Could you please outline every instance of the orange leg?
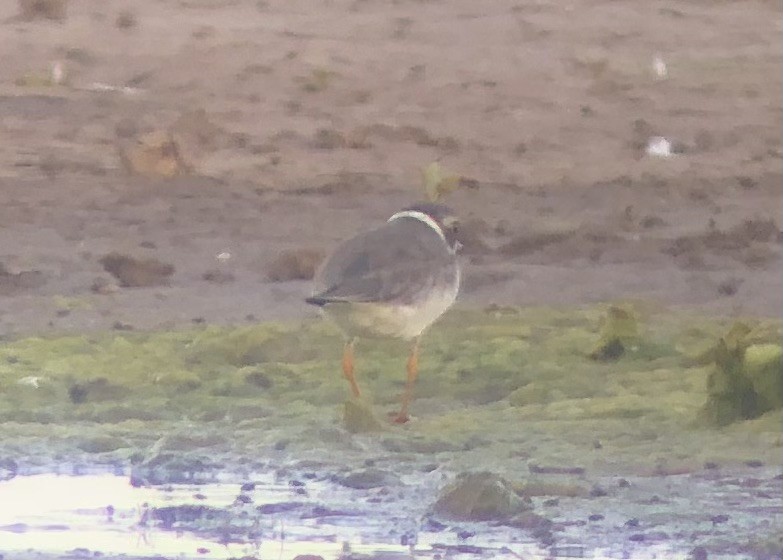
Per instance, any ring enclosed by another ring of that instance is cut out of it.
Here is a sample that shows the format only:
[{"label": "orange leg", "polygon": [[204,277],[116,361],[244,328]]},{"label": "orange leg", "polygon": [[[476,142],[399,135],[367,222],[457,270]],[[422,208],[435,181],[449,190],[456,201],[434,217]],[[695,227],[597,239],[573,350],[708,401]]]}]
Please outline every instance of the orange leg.
[{"label": "orange leg", "polygon": [[354,373],[354,341],[351,340],[345,343],[342,364],[343,373],[350,385],[353,396],[359,398],[361,395]]},{"label": "orange leg", "polygon": [[407,377],[400,411],[393,421],[401,424],[406,423],[409,419],[408,411],[411,400],[412,400],[413,390],[418,373],[419,339],[416,339],[411,349],[407,362]]}]

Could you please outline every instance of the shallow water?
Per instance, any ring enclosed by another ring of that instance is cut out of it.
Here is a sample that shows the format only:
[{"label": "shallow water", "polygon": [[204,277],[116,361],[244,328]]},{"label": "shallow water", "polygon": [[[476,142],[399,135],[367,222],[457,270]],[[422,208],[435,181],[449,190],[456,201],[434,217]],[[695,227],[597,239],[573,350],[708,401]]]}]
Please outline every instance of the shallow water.
[{"label": "shallow water", "polygon": [[[149,518],[149,511],[160,507],[193,504],[222,508],[230,507],[239,492],[239,486],[219,483],[195,486],[177,485],[149,488],[131,486],[129,477],[106,474],[75,476],[43,474],[19,477],[0,483],[0,549],[4,552],[21,552],[33,549],[42,553],[61,554],[84,548],[106,554],[197,556],[201,558],[225,558],[248,555],[288,558],[301,554],[320,554],[326,557],[336,557],[347,543],[354,551],[377,550],[379,546],[362,543],[350,526],[326,531],[300,526],[287,527],[285,521],[277,517],[269,519],[264,531],[268,536],[251,543],[223,543],[186,531],[168,531],[156,528]],[[274,504],[291,493],[285,487],[276,487],[271,484],[257,487],[252,493],[254,501]],[[389,552],[408,552],[408,546],[383,546]],[[292,539],[287,535],[294,535],[301,540]]]},{"label": "shallow water", "polygon": [[[224,547],[192,534],[160,531],[145,525],[145,511],[152,507],[193,502],[195,493],[205,490],[191,487],[139,488],[131,486],[129,477],[106,474],[78,476],[41,475],[19,477],[0,483],[0,549],[7,551],[22,551],[30,549],[51,553],[62,553],[79,548],[87,548],[107,554],[151,555],[156,554],[177,555],[198,554],[205,557],[223,558],[244,553],[244,547],[232,545]],[[215,484],[209,491],[211,504],[222,506],[230,503],[233,498],[227,489]]]},{"label": "shallow water", "polygon": [[[455,559],[467,558],[530,559],[559,557],[618,558],[608,551],[594,550],[579,544],[562,544],[546,553],[530,543],[498,544],[507,531],[484,528],[486,535],[472,538],[469,545],[456,535],[421,531],[408,546],[386,542],[371,542],[383,524],[383,507],[380,518],[354,518],[350,521],[336,514],[307,520],[271,515],[258,526],[258,538],[252,542],[230,543],[189,531],[160,529],[152,520],[150,513],[154,508],[192,504],[230,509],[239,494],[239,485],[218,483],[201,485],[168,485],[164,487],[133,487],[128,476],[97,474],[78,476],[40,474],[29,476],[20,476],[0,483],[0,549],[8,560],[33,549],[40,555],[128,555],[135,557],[158,555],[207,558],[226,558],[250,555],[261,558],[293,558],[301,554],[318,554],[327,559],[339,557],[347,552],[370,554],[386,558],[418,557],[423,558],[449,557]],[[291,499],[291,488],[274,483],[272,476],[245,494],[255,503],[282,504]],[[671,553],[663,546],[654,546],[634,553],[633,558],[685,558],[682,554]],[[336,494],[324,485],[313,484],[309,490],[314,497],[321,493]]]},{"label": "shallow water", "polygon": [[[194,486],[182,485],[148,488],[131,486],[129,477],[106,474],[75,476],[41,474],[17,477],[0,483],[0,550],[7,553],[35,550],[40,553],[63,554],[81,549],[112,555],[126,554],[136,556],[160,555],[195,556],[202,558],[225,558],[249,555],[264,557],[292,558],[299,554],[319,554],[327,558],[336,558],[346,549],[358,552],[410,553],[410,546],[362,542],[361,527],[346,526],[340,523],[325,524],[317,518],[307,525],[301,521],[290,523],[278,515],[270,516],[258,532],[266,535],[251,543],[224,543],[187,531],[158,529],[148,515],[153,508],[191,504],[229,509],[239,493],[239,485],[218,483]],[[271,479],[248,493],[256,503],[279,503],[290,497],[290,488],[273,484]],[[498,557],[516,557],[512,553]]]}]

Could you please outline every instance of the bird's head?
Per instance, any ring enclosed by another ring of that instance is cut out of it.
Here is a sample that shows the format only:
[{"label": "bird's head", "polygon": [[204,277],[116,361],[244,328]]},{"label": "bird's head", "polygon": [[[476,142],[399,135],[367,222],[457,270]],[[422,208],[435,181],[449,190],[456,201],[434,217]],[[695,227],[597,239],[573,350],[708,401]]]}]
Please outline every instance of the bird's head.
[{"label": "bird's head", "polygon": [[452,253],[456,253],[461,249],[462,245],[459,240],[459,220],[455,214],[448,206],[437,203],[420,203],[406,208],[395,214],[388,220],[391,221],[398,218],[407,217],[421,220],[426,223],[435,230],[444,240]]}]

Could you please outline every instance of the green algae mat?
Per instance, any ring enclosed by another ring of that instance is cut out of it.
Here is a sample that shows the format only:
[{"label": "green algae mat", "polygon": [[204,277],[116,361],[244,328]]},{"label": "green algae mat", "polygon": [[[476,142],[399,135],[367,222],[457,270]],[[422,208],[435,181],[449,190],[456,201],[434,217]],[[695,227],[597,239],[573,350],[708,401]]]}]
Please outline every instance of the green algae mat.
[{"label": "green algae mat", "polygon": [[357,376],[366,396],[360,401],[347,400],[348,390],[340,371],[341,338],[326,321],[142,333],[127,332],[24,338],[0,344],[0,453],[23,468],[66,462],[144,461],[163,447],[173,454],[201,454],[231,472],[244,462],[283,453],[301,459],[350,457],[342,452],[356,450],[355,437],[380,442],[389,453],[425,453],[460,469],[489,467],[498,472],[518,471],[520,458],[535,465],[574,465],[603,472],[686,472],[707,463],[781,462],[781,327],[779,321],[721,319],[630,304],[574,308],[455,310],[425,336],[410,423],[401,427],[386,422],[387,413],[395,409],[404,384],[406,347],[396,342],[360,341],[357,350]]}]

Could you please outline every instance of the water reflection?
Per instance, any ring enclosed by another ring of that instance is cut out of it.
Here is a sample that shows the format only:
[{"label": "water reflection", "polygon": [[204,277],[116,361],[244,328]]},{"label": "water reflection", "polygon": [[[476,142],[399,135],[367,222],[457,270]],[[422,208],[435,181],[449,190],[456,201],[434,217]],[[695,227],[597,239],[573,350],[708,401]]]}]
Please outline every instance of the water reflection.
[{"label": "water reflection", "polygon": [[[239,484],[171,485],[156,487],[133,487],[128,476],[113,474],[93,474],[78,476],[39,474],[17,477],[0,482],[0,552],[34,551],[56,555],[68,553],[144,556],[157,555],[206,558],[254,557],[288,559],[304,554],[319,555],[328,560],[340,558],[346,550],[373,555],[368,558],[448,558],[454,560],[485,558],[507,560],[576,557],[611,558],[580,545],[555,547],[546,553],[532,544],[518,543],[508,547],[489,527],[478,528],[479,537],[469,547],[447,532],[415,531],[409,542],[384,542],[376,528],[384,525],[384,512],[377,512],[379,519],[335,516],[307,519],[275,514],[260,517],[257,539],[241,543],[222,541],[213,536],[178,530],[162,530],[150,513],[157,508],[185,505],[241,511]],[[243,493],[252,504],[291,505],[291,488],[275,482],[274,475],[257,477],[252,490]],[[333,490],[314,482],[310,487],[310,495],[340,499]],[[654,546],[635,558],[680,558]]]},{"label": "water reflection", "polygon": [[[195,492],[204,493],[207,489],[187,487],[145,488],[132,488],[128,477],[106,474],[79,476],[63,476],[50,474],[16,477],[0,484],[0,549],[7,551],[19,551],[31,549],[42,552],[61,553],[78,548],[87,548],[107,554],[139,554],[195,555],[220,558],[246,554],[254,551],[243,545],[225,546],[188,534],[156,530],[145,522],[148,508],[193,502]],[[224,485],[214,485],[208,492],[210,505],[228,506],[235,496]]]}]

